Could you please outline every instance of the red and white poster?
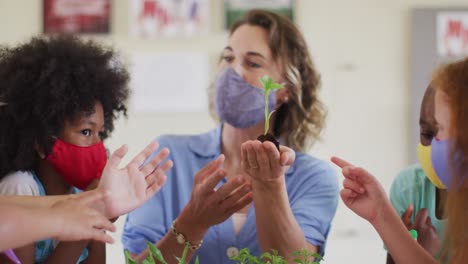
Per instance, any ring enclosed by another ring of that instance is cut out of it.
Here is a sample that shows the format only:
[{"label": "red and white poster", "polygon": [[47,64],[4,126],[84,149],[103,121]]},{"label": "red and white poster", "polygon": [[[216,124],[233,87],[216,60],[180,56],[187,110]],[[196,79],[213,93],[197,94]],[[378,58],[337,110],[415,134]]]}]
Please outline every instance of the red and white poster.
[{"label": "red and white poster", "polygon": [[437,39],[438,53],[440,56],[451,57],[468,56],[468,12],[442,12],[437,15]]},{"label": "red and white poster", "polygon": [[111,14],[110,5],[110,0],[44,0],[44,25],[44,33],[110,33],[110,18]]},{"label": "red and white poster", "polygon": [[130,35],[134,37],[144,38],[163,37],[169,37],[190,36],[207,33],[209,25],[209,0],[131,0],[129,4],[129,21]]}]

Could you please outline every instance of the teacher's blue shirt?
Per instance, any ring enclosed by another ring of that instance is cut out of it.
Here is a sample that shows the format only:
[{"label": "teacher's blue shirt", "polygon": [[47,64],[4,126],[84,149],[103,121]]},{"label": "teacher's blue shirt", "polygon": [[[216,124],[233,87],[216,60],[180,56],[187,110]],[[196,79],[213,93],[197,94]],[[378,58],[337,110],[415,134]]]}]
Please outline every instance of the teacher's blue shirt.
[{"label": "teacher's blue shirt", "polygon": [[[221,154],[221,125],[218,128],[207,133],[193,136],[162,136],[156,139],[160,144],[161,148],[167,146],[170,150],[170,159],[174,162],[174,166],[167,174],[167,182],[158,193],[142,206],[128,214],[124,228],[122,240],[124,248],[137,255],[145,249],[147,240],[154,243],[162,239],[169,231],[173,220],[177,218],[190,199],[193,185],[194,176],[199,170]],[[336,173],[327,162],[318,159],[306,154],[296,152],[296,159],[294,163],[286,173],[286,183],[289,200],[292,211],[308,242],[321,248],[319,254],[323,255],[328,234],[337,208],[339,188]],[[235,263],[228,259],[232,252],[247,247],[253,255],[261,255],[257,238],[255,208],[251,205],[245,223],[237,235],[235,233],[232,218],[210,228],[203,239],[204,243],[195,254],[199,256],[201,263]]]}]

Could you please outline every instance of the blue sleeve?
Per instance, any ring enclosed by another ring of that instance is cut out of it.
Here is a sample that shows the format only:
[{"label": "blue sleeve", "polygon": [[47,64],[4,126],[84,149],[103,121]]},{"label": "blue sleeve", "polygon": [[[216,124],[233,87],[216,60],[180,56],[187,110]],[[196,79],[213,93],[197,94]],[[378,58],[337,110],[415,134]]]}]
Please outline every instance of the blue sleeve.
[{"label": "blue sleeve", "polygon": [[155,243],[163,238],[168,231],[166,227],[167,225],[164,217],[162,190],[142,206],[133,211],[128,214],[124,227],[122,238],[122,241],[124,249],[128,249],[132,254],[138,254],[145,250],[147,242]]},{"label": "blue sleeve", "polygon": [[[170,191],[171,187],[171,171],[167,172],[168,179],[165,184],[158,193],[157,193],[148,201],[140,207],[129,213],[127,216],[122,235],[122,242],[124,249],[128,249],[133,254],[139,254],[147,248],[146,243],[148,242],[155,243],[163,238],[168,231],[168,224],[165,201],[171,203],[171,200],[164,198],[166,192]],[[167,142],[162,138],[157,138],[156,141],[159,142],[160,146],[145,162],[152,159],[161,149],[168,146]],[[168,208],[172,207],[169,203]],[[171,158],[172,154],[168,156]]]},{"label": "blue sleeve", "polygon": [[312,167],[308,166],[304,169],[292,176],[301,178],[300,184],[296,187],[297,191],[291,201],[291,209],[297,221],[304,233],[307,241],[315,246],[319,247],[319,254],[324,255],[327,237],[331,227],[331,222],[336,212],[338,201],[338,194],[339,190],[336,172],[324,162],[319,162],[322,163]]}]

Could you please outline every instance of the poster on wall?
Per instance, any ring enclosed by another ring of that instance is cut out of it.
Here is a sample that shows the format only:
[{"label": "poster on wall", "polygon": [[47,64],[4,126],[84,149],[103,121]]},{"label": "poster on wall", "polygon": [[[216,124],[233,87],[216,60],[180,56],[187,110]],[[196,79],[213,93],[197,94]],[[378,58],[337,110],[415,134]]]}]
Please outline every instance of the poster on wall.
[{"label": "poster on wall", "polygon": [[439,56],[449,57],[453,57],[468,56],[468,12],[440,12],[437,16],[437,48]]},{"label": "poster on wall", "polygon": [[47,34],[50,33],[95,33],[102,34],[110,32],[111,0],[43,0],[43,9],[44,13],[43,20],[43,32]]},{"label": "poster on wall", "polygon": [[245,13],[252,9],[263,9],[271,11],[288,17],[292,20],[294,20],[294,0],[224,0],[225,20],[225,28],[229,29],[231,25],[241,18]]},{"label": "poster on wall", "polygon": [[144,38],[167,37],[184,37],[207,33],[209,28],[209,22],[210,0],[129,0],[129,21],[130,35],[133,37]]},{"label": "poster on wall", "polygon": [[154,53],[146,52],[139,52],[131,54],[130,71],[132,77],[131,81],[132,93],[132,110],[138,113],[185,112],[202,112],[208,109],[207,91],[210,84],[210,65],[209,55],[204,53],[191,52]]}]

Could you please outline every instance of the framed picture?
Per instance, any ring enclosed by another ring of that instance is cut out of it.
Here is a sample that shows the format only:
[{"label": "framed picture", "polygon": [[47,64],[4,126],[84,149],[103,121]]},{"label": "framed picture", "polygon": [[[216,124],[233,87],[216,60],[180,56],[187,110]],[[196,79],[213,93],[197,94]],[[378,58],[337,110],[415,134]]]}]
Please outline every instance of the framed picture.
[{"label": "framed picture", "polygon": [[468,12],[456,11],[450,12],[439,12],[437,15],[437,48],[439,56],[458,57],[468,56]]},{"label": "framed picture", "polygon": [[294,22],[294,10],[295,0],[224,0],[225,24],[225,28],[228,29],[247,12],[252,9],[262,9],[267,10],[289,17]]},{"label": "framed picture", "polygon": [[210,0],[130,0],[129,12],[129,21],[130,35],[133,37],[143,38],[166,37],[185,37],[208,33],[209,21]]},{"label": "framed picture", "polygon": [[43,0],[43,9],[44,13],[43,20],[43,32],[47,34],[52,33],[80,33],[101,34],[110,33],[111,0]]}]

